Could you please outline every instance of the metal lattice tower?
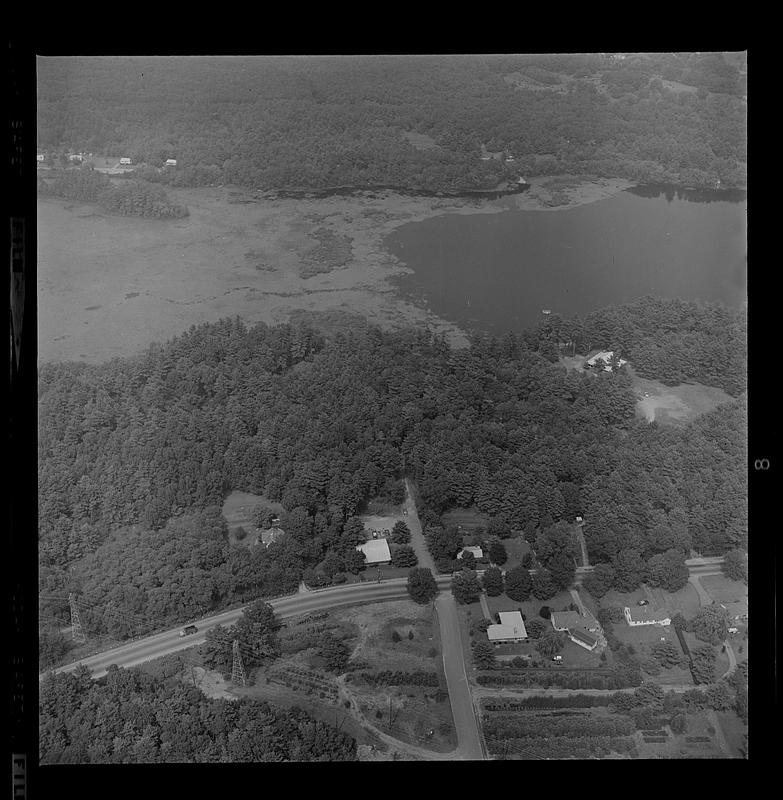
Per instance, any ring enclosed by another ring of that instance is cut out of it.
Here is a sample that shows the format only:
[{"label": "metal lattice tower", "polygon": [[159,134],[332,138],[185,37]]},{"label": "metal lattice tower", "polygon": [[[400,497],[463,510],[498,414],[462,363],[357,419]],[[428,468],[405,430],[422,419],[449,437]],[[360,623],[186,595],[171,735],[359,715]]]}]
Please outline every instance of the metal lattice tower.
[{"label": "metal lattice tower", "polygon": [[233,652],[232,681],[235,685],[240,685],[245,686],[245,673],[239,646],[239,642],[235,638],[232,648]]},{"label": "metal lattice tower", "polygon": [[82,628],[75,596],[70,592],[68,598],[70,607],[72,634],[73,640],[83,644],[86,643],[86,637]]}]

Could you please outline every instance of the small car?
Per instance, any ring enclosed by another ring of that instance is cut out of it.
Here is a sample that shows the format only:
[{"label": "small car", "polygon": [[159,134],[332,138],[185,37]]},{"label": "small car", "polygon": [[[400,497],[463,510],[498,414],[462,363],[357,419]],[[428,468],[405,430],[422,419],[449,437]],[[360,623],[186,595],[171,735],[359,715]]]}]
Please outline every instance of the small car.
[{"label": "small car", "polygon": [[639,600],[637,604],[637,605],[641,606],[645,606],[649,604],[650,603],[646,600]]},{"label": "small car", "polygon": [[188,625],[180,632],[179,636],[182,637],[196,633],[199,629],[194,625]]}]

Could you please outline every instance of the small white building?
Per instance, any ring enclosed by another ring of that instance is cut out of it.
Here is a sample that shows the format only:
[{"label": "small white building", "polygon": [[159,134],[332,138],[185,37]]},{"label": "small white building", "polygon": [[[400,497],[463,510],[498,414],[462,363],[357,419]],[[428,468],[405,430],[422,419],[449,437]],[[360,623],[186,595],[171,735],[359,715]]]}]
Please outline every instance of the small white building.
[{"label": "small white building", "polygon": [[496,624],[490,625],[487,629],[487,635],[490,642],[497,645],[505,643],[522,641],[527,638],[527,633],[520,611],[512,611],[510,612],[499,612],[500,624]]},{"label": "small white building", "polygon": [[164,165],[168,167],[172,166],[172,167],[177,165],[177,163],[176,159],[167,159]]},{"label": "small white building", "polygon": [[360,551],[364,553],[367,565],[374,565],[389,564],[391,561],[391,555],[388,543],[384,537],[380,539],[374,539],[356,546],[356,550]]},{"label": "small white building", "polygon": [[624,615],[629,626],[649,625],[653,625],[667,626],[671,624],[671,619],[666,611],[658,609],[653,610],[649,606],[633,607],[624,607]]},{"label": "small white building", "polygon": [[[586,366],[593,368],[599,366],[598,361],[603,362],[603,371],[612,371],[612,367],[611,363],[614,356],[614,351],[601,351],[585,361]],[[617,358],[617,365],[620,367],[628,363],[626,359]]]},{"label": "small white building", "polygon": [[463,559],[463,554],[467,552],[472,553],[475,558],[479,559],[483,557],[483,552],[481,547],[477,546],[469,546],[463,548],[457,555],[457,559]]},{"label": "small white building", "polygon": [[121,157],[119,161],[119,165],[124,166],[131,165],[131,159],[127,157]]},{"label": "small white building", "polygon": [[37,162],[44,162],[46,157],[45,156],[44,154],[37,154]]}]

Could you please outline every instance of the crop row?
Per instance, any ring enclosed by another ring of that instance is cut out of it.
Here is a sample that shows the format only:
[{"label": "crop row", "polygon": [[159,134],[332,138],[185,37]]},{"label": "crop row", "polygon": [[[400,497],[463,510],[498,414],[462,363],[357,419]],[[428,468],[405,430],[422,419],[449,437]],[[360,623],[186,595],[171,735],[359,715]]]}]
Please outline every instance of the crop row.
[{"label": "crop row", "polygon": [[484,708],[495,711],[499,710],[565,708],[579,708],[602,707],[608,706],[612,701],[612,696],[574,694],[564,697],[558,697],[541,695],[512,700],[488,698],[484,702]]},{"label": "crop row", "polygon": [[599,675],[592,675],[588,673],[560,673],[553,670],[529,673],[505,674],[501,672],[478,675],[477,681],[480,685],[491,686],[511,685],[531,687],[531,686],[547,688],[551,686],[556,686],[569,689],[596,689],[611,690],[629,687],[617,674]]},{"label": "crop row", "polygon": [[392,671],[389,670],[372,673],[364,672],[356,675],[356,680],[360,681],[372,686],[401,685],[410,685],[439,686],[439,680],[436,672],[418,671]]},{"label": "crop row", "polygon": [[636,750],[633,739],[625,737],[598,736],[582,737],[565,737],[551,736],[543,743],[518,738],[502,739],[487,737],[487,745],[490,753],[507,757],[521,756],[533,759],[566,759],[570,758],[585,759],[609,755],[611,753],[627,753]]},{"label": "crop row", "polygon": [[588,736],[628,736],[634,731],[633,723],[626,717],[616,717],[543,718],[526,715],[493,715],[484,718],[484,727],[485,735],[492,738],[537,738],[555,736],[581,737]]}]

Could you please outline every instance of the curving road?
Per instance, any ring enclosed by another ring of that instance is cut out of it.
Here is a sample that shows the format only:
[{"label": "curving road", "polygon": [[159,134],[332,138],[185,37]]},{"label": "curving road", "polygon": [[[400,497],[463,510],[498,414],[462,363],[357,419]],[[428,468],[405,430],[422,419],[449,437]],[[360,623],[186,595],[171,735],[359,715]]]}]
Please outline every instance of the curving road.
[{"label": "curving road", "polygon": [[[198,628],[198,634],[183,637],[179,635],[184,625],[121,646],[80,660],[54,670],[58,672],[71,671],[82,665],[92,669],[94,679],[104,676],[111,663],[123,667],[130,667],[203,643],[208,630],[218,625],[229,626],[237,623],[245,606],[193,621]],[[327,608],[371,602],[379,602],[407,597],[407,578],[397,578],[378,583],[364,582],[293,595],[268,601],[281,619]],[[449,589],[452,577],[447,576],[437,579],[440,589]],[[45,673],[38,676],[41,680]]]}]

